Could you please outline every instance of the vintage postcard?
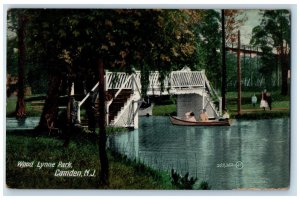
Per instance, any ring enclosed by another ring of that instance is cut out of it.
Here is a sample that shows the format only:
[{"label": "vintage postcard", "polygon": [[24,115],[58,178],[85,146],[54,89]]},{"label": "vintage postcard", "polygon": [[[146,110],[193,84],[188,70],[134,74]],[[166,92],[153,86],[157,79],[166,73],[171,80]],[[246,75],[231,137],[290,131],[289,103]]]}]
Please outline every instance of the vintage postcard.
[{"label": "vintage postcard", "polygon": [[11,8],[6,13],[6,148],[6,187],[10,189],[110,189],[159,190],[290,190],[291,143],[291,120],[290,116],[291,84],[291,10],[281,9],[98,9]]}]

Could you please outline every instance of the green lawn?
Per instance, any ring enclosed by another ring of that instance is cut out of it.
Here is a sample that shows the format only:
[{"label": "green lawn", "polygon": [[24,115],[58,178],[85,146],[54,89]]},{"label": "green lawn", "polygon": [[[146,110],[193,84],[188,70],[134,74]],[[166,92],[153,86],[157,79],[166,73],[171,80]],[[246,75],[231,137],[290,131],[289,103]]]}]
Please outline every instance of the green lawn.
[{"label": "green lawn", "polygon": [[[242,98],[247,99],[250,103],[251,101],[251,97],[254,93],[255,94],[259,102],[261,98],[261,92],[253,91],[242,91]],[[290,100],[290,96],[282,96],[279,91],[274,91],[276,92],[271,92],[271,94],[273,101],[288,101]],[[226,98],[228,99],[232,99],[237,98],[237,92],[227,92],[226,94]]]},{"label": "green lawn", "polygon": [[51,189],[55,188],[72,189],[80,188],[85,189],[97,189],[95,188],[104,189],[172,189],[172,185],[170,180],[170,176],[165,172],[159,172],[151,169],[140,163],[130,160],[123,156],[110,152],[108,153],[109,161],[110,184],[108,188],[98,186],[98,177],[62,177],[54,176],[56,168],[45,168],[39,169],[38,167],[28,168],[22,168],[18,167],[18,161],[34,162],[52,162],[57,163],[60,161],[73,163],[71,169],[78,170],[89,170],[99,172],[98,148],[95,142],[80,140],[72,141],[68,147],[62,147],[63,141],[58,138],[47,136],[35,136],[31,134],[24,135],[14,132],[9,132],[6,136],[6,183],[9,188],[32,188],[36,189],[47,188]]},{"label": "green lawn", "polygon": [[[34,103],[30,102],[25,102],[25,108],[26,114],[28,117],[39,116],[42,112],[42,104],[38,105],[34,105]],[[6,104],[6,116],[10,117],[14,116],[15,111],[16,107],[17,98],[16,96],[12,96],[8,98],[7,97]]]},{"label": "green lawn", "polygon": [[15,112],[16,107],[17,97],[11,97],[7,99],[6,102],[6,113],[7,115],[12,113]]},{"label": "green lawn", "polygon": [[[55,162],[63,161],[72,163],[75,170],[96,169],[99,173],[99,165],[98,150],[96,142],[98,138],[89,138],[88,134],[81,134],[75,137],[67,148],[62,147],[63,143],[62,139],[55,137],[45,136],[38,134],[27,133],[23,134],[17,131],[7,131],[6,138],[6,183],[8,187],[13,188],[66,188],[70,188],[74,189],[79,188],[88,189],[103,188],[98,186],[98,179],[93,177],[81,178],[75,177],[54,177],[55,169],[51,168],[41,170],[37,168],[23,168],[17,167],[18,161]],[[110,184],[107,189],[174,189],[171,183],[169,174],[166,172],[160,172],[153,170],[138,162],[132,161],[121,155],[108,151],[109,162]],[[7,116],[13,116],[15,109],[17,98],[12,97],[7,99],[7,103],[6,110]],[[26,108],[27,116],[40,116],[42,109],[38,110],[34,109],[30,102],[26,102]],[[125,130],[122,128],[117,129],[108,127],[107,133],[109,135],[119,131],[121,132]]]},{"label": "green lawn", "polygon": [[[242,92],[242,110],[244,110],[244,115],[249,109],[251,110],[256,109],[258,113],[263,110],[259,108],[260,98],[260,92],[246,91],[248,92]],[[274,108],[273,112],[283,112],[284,115],[287,115],[287,111],[282,111],[282,109],[290,109],[290,96],[283,96],[278,92],[272,92],[272,97],[273,101],[272,106]],[[176,115],[176,104],[172,103],[174,101],[166,100],[167,105],[155,105],[153,109],[153,116],[161,116]],[[227,107],[231,115],[236,115],[237,109],[237,92],[227,92],[226,96],[227,102]],[[33,106],[31,102],[26,102],[26,110],[27,116],[40,116],[42,109],[41,107]],[[13,96],[7,99],[6,116],[13,116],[14,110],[15,112],[16,102],[17,98]],[[251,96],[255,93],[258,99],[257,105],[253,108],[251,101]],[[83,109],[80,115],[84,116],[85,110]],[[279,108],[281,110],[275,110]],[[278,113],[275,115],[278,116]]]},{"label": "green lawn", "polygon": [[[260,93],[251,91],[242,92],[242,107],[241,105],[242,112],[242,116],[238,116],[239,118],[250,119],[256,119],[278,117],[284,117],[289,116],[290,112],[290,96],[284,96],[280,95],[280,92],[276,92],[272,93],[272,97],[273,101],[272,105],[273,111],[268,111],[270,110],[265,111],[259,107],[260,105]],[[167,105],[155,105],[153,109],[153,116],[163,116],[172,115],[176,113],[176,104],[175,103]],[[226,96],[227,108],[231,116],[231,117],[235,118],[237,114],[237,92],[227,92]],[[254,93],[256,94],[258,101],[255,107],[251,104],[251,97]]]},{"label": "green lawn", "polygon": [[153,115],[156,116],[167,116],[172,115],[176,113],[176,106],[175,104],[172,104],[168,105],[155,105],[153,109]]},{"label": "green lawn", "polygon": [[[246,92],[242,92],[242,97],[241,101],[242,103],[241,108],[242,112],[240,116],[237,116],[237,93],[235,92],[228,92],[226,96],[227,100],[227,107],[230,113],[233,118],[254,119],[276,118],[281,117],[288,117],[290,114],[290,96],[282,96],[279,91],[270,93],[272,94],[272,110],[266,109],[266,111],[265,111],[261,108],[260,107],[260,103],[261,97],[260,93],[250,92],[252,91],[248,91]],[[251,102],[251,96],[256,93],[257,99],[257,103],[254,108]]]},{"label": "green lawn", "polygon": [[[274,110],[279,109],[286,108],[284,109],[289,109],[290,105],[290,102],[288,101],[281,101],[277,102],[274,102],[272,103],[272,107]],[[262,110],[262,108],[260,108],[260,106],[259,101],[254,108],[252,104],[242,104],[242,110],[254,110],[252,109]],[[229,110],[233,111],[237,111],[237,104],[230,104],[227,106]]]}]

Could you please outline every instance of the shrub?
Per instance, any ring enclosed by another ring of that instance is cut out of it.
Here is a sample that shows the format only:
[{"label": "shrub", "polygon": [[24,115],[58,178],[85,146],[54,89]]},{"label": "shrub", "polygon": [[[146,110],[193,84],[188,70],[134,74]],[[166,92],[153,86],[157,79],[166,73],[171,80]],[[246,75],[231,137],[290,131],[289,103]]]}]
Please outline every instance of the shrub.
[{"label": "shrub", "polygon": [[211,188],[211,187],[208,182],[209,181],[202,181],[200,184],[199,189],[202,190],[210,190]]},{"label": "shrub", "polygon": [[172,185],[178,188],[179,189],[193,189],[193,187],[197,180],[197,178],[189,177],[189,173],[186,173],[183,177],[173,169],[171,170],[171,174],[172,182],[171,180]]}]

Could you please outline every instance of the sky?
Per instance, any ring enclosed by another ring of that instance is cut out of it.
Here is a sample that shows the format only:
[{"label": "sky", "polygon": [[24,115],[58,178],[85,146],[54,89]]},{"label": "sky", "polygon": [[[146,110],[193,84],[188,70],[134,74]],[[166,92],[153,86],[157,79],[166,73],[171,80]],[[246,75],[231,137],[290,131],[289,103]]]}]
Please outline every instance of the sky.
[{"label": "sky", "polygon": [[241,44],[248,45],[250,41],[251,37],[252,29],[256,26],[260,24],[261,16],[259,13],[259,10],[255,9],[257,10],[245,10],[246,17],[248,18],[245,22],[243,26],[242,25],[240,30],[241,36]]}]

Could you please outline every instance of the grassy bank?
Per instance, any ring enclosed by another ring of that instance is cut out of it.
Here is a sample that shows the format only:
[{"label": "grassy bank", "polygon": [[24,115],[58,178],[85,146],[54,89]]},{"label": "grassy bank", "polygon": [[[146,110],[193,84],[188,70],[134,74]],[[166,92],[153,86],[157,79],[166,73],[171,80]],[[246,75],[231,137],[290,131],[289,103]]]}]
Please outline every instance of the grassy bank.
[{"label": "grassy bank", "polygon": [[[26,108],[25,106],[26,116],[31,117],[33,117],[40,116],[42,112],[42,106],[40,105],[36,105],[32,102],[25,102]],[[16,96],[12,96],[8,98],[7,97],[6,104],[6,116],[9,117],[15,117],[15,113],[16,107],[17,98]]]},{"label": "grassy bank", "polygon": [[[237,93],[235,92],[227,92],[226,96],[227,98],[227,107],[230,113],[232,118],[243,119],[269,119],[276,118],[289,117],[290,115],[290,96],[282,96],[279,91],[274,92],[270,93],[272,94],[272,110],[267,109],[263,110],[260,106],[261,95],[260,92],[246,91],[248,92],[242,92],[241,104],[241,115],[238,115],[237,110]],[[257,103],[254,107],[251,103],[251,98],[254,93],[257,97]]]},{"label": "grassy bank", "polygon": [[[278,92],[272,93],[272,97],[273,101],[272,106],[272,110],[267,110],[265,111],[259,107],[260,98],[260,93],[251,92],[243,92],[242,95],[241,115],[237,115],[237,92],[228,92],[226,98],[227,96],[227,108],[232,118],[245,119],[268,119],[275,118],[290,117],[290,96],[283,96]],[[163,103],[165,102],[160,102],[161,105],[155,105],[153,109],[153,116],[161,116],[176,115],[176,104],[168,100],[169,104]],[[251,95],[256,94],[258,100],[257,104],[253,107],[251,103]]]},{"label": "grassy bank", "polygon": [[[282,96],[279,91],[275,92],[272,92],[272,97],[273,101],[272,105],[273,109],[272,111],[263,111],[259,106],[260,98],[260,92],[246,91],[248,92],[242,92],[242,113],[239,117],[237,114],[237,92],[227,92],[226,97],[227,104],[227,108],[232,118],[251,119],[260,119],[284,117],[289,117],[290,113],[290,96]],[[166,98],[164,95],[162,99],[162,97],[155,101],[155,105],[153,109],[153,116],[163,116],[176,115],[176,98]],[[26,110],[27,116],[40,116],[42,109],[36,106],[31,102],[26,102]],[[9,117],[14,117],[14,113],[16,105],[16,97],[13,96],[7,99],[6,116]],[[256,94],[258,101],[255,107],[252,106],[251,101],[251,95]],[[81,114],[84,115],[84,109]]]},{"label": "grassy bank", "polygon": [[[138,162],[131,161],[124,156],[109,151],[108,156],[109,160],[110,186],[107,188],[102,188],[98,186],[98,181],[97,176],[85,177],[65,177],[55,176],[56,169],[81,171],[90,170],[91,174],[95,169],[96,175],[99,171],[98,151],[97,144],[88,140],[73,140],[68,147],[62,147],[63,141],[60,139],[28,132],[19,133],[15,131],[13,132],[8,132],[6,138],[6,183],[9,188],[32,188],[36,189],[41,188],[57,189],[62,188],[66,189],[70,188],[75,189],[77,188],[88,189],[172,189],[169,175],[166,173],[155,171]],[[72,163],[72,167],[68,169],[53,167],[55,168],[45,167],[39,170],[38,163],[46,162],[58,164],[60,161]],[[19,161],[34,162],[33,167],[26,167],[22,168],[17,166]]]},{"label": "grassy bank", "polygon": [[163,116],[176,115],[176,105],[174,104],[171,104],[167,105],[155,105],[153,108],[153,112],[151,113],[155,116]]}]

